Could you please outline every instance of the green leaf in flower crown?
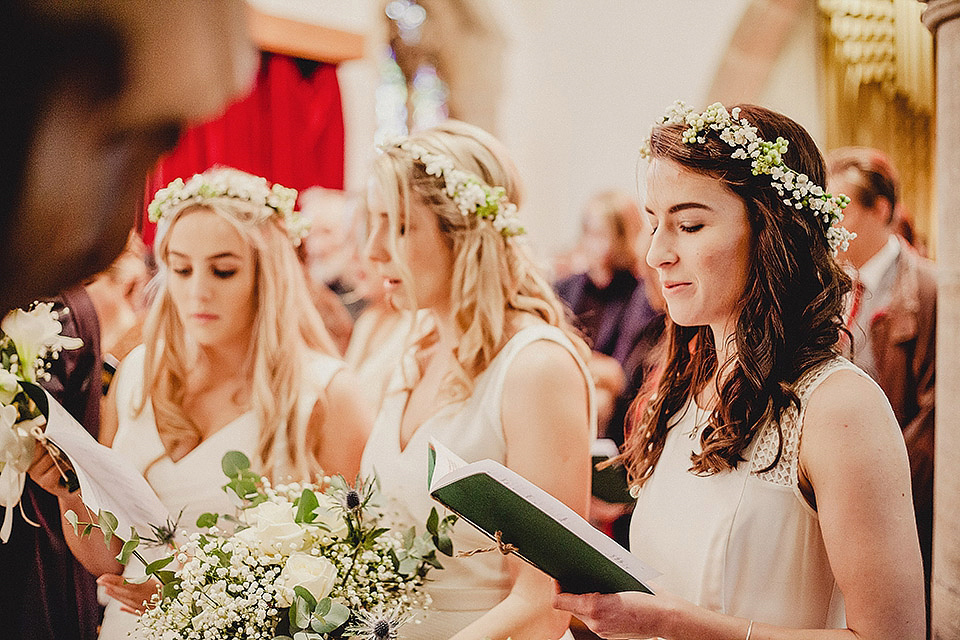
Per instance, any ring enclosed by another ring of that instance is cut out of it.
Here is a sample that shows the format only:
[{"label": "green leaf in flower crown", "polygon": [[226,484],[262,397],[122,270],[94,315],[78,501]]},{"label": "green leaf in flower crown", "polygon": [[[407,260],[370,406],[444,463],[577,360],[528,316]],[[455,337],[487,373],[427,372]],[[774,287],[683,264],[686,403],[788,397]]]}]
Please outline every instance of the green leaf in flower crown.
[{"label": "green leaf in flower crown", "polygon": [[101,510],[98,517],[98,523],[100,528],[103,533],[106,544],[110,544],[115,533],[116,529],[119,524],[117,518],[111,513],[109,511]]},{"label": "green leaf in flower crown", "polygon": [[221,464],[224,474],[231,478],[239,478],[242,472],[250,469],[250,461],[246,455],[239,451],[229,451],[223,456]]},{"label": "green leaf in flower crown", "polygon": [[314,492],[308,489],[304,489],[297,501],[298,509],[295,518],[295,523],[311,523],[316,517],[315,511],[319,506],[319,502]]},{"label": "green leaf in flower crown", "polygon": [[123,545],[121,551],[117,556],[117,559],[121,564],[126,565],[134,551],[139,545],[140,539],[135,529],[131,526],[131,536]]},{"label": "green leaf in flower crown", "polygon": [[198,517],[196,524],[197,528],[208,528],[212,527],[216,525],[219,517],[218,514],[212,513],[205,513]]},{"label": "green leaf in flower crown", "polygon": [[166,570],[159,571],[155,571],[154,575],[162,584],[166,584],[171,581],[176,579],[176,574],[174,571]]}]

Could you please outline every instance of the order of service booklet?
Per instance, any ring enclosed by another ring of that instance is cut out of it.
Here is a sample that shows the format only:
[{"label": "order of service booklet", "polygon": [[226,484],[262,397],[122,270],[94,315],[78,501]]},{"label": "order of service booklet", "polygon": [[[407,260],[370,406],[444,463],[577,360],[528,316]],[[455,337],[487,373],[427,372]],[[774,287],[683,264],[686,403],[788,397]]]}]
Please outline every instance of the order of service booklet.
[{"label": "order of service booklet", "polygon": [[436,500],[494,540],[499,530],[502,543],[516,546],[515,554],[557,580],[563,590],[569,593],[612,593],[624,591],[653,592],[646,582],[660,575],[566,505],[510,469],[492,460],[466,463],[438,442],[430,441],[428,484],[431,496]]}]

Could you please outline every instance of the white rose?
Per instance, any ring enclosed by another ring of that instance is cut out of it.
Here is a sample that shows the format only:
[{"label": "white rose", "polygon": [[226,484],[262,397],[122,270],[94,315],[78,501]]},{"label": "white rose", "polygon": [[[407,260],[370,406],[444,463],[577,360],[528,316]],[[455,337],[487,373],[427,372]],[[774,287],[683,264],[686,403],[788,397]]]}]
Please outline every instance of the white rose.
[{"label": "white rose", "polygon": [[0,369],[0,404],[6,405],[12,402],[20,388],[18,379],[16,376],[5,369]]},{"label": "white rose", "polygon": [[334,564],[325,558],[314,556],[304,553],[297,553],[290,556],[279,577],[278,606],[283,607],[288,607],[292,604],[294,593],[293,588],[300,585],[312,594],[318,601],[330,594],[337,579],[337,570]]},{"label": "white rose", "polygon": [[294,521],[295,514],[292,505],[269,502],[264,502],[245,511],[247,521],[251,524],[250,528],[241,532],[243,538],[265,553],[276,553],[287,552],[301,549],[304,543],[304,531],[300,524]]},{"label": "white rose", "polygon": [[318,493],[316,495],[319,505],[313,512],[315,516],[314,523],[324,526],[328,535],[335,539],[342,538],[347,535],[348,529],[346,522],[344,518],[342,509],[334,498],[326,494]]}]

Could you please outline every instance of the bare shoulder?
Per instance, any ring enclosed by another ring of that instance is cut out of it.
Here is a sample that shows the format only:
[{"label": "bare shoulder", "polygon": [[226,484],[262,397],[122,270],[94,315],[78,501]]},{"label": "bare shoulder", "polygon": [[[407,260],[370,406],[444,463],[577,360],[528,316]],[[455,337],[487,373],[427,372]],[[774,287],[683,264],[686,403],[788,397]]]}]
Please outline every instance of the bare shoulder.
[{"label": "bare shoulder", "polygon": [[564,346],[551,340],[538,340],[524,347],[517,353],[506,374],[504,382],[502,412],[505,429],[509,435],[514,424],[521,426],[524,430],[532,428],[533,423],[542,423],[545,430],[562,429],[564,425],[576,430],[587,424],[589,399],[589,388],[587,378],[570,351]]},{"label": "bare shoulder", "polygon": [[537,377],[568,374],[572,373],[583,377],[578,364],[569,349],[556,341],[545,339],[541,339],[530,343],[521,349],[515,356],[508,373],[508,377],[520,374],[537,374]]},{"label": "bare shoulder", "polygon": [[815,459],[850,460],[859,456],[872,457],[876,462],[876,457],[892,454],[898,456],[904,447],[901,432],[889,402],[880,387],[864,374],[851,370],[840,370],[829,375],[813,392],[808,400],[804,415],[801,454],[807,463],[815,463]]},{"label": "bare shoulder", "polygon": [[328,403],[332,406],[343,406],[352,407],[361,403],[360,383],[358,378],[355,373],[345,366],[334,373],[326,388],[326,398]]}]

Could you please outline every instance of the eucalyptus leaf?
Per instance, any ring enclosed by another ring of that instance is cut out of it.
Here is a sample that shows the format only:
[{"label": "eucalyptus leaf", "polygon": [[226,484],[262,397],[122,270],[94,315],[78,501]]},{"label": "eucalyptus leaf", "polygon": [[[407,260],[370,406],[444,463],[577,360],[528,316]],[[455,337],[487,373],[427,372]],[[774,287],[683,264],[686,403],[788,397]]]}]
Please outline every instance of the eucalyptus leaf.
[{"label": "eucalyptus leaf", "polygon": [[225,475],[231,478],[239,477],[242,472],[250,469],[250,461],[246,455],[239,451],[229,451],[223,456],[221,464],[222,469]]},{"label": "eucalyptus leaf", "polygon": [[118,521],[116,517],[111,513],[109,511],[101,510],[98,517],[98,523],[99,527],[103,533],[106,544],[109,545],[114,537]]},{"label": "eucalyptus leaf", "polygon": [[161,597],[165,600],[175,599],[181,590],[180,581],[176,580],[164,584],[161,590]]},{"label": "eucalyptus leaf", "polygon": [[72,510],[67,510],[64,514],[65,519],[72,527],[75,535],[79,536],[78,527],[79,523],[79,519],[76,513]]},{"label": "eucalyptus leaf", "polygon": [[198,517],[196,524],[197,528],[208,528],[212,527],[216,525],[219,517],[218,514],[212,513],[205,513]]},{"label": "eucalyptus leaf", "polygon": [[415,574],[419,567],[419,561],[415,558],[408,557],[402,559],[399,564],[398,572],[402,575],[409,576]]},{"label": "eucalyptus leaf", "polygon": [[426,523],[426,530],[432,534],[436,534],[438,530],[439,519],[439,515],[435,507],[432,507]]},{"label": "eucalyptus leaf", "polygon": [[453,544],[451,538],[445,533],[439,533],[435,542],[438,550],[445,555],[452,557],[454,550]]},{"label": "eucalyptus leaf", "polygon": [[131,528],[131,538],[124,542],[120,553],[118,554],[117,559],[121,564],[126,565],[128,562],[134,551],[139,545],[140,539],[135,529]]},{"label": "eucalyptus leaf", "polygon": [[315,511],[319,506],[319,502],[314,492],[308,489],[304,489],[297,502],[298,508],[295,518],[295,522],[300,523],[311,523],[316,517]]},{"label": "eucalyptus leaf", "polygon": [[310,591],[300,585],[294,587],[294,591],[297,596],[305,601],[307,607],[311,612],[317,607],[317,601]]},{"label": "eucalyptus leaf", "polygon": [[154,573],[164,568],[168,565],[174,560],[174,556],[169,556],[155,561],[150,563],[145,567],[144,572],[149,575]]}]

